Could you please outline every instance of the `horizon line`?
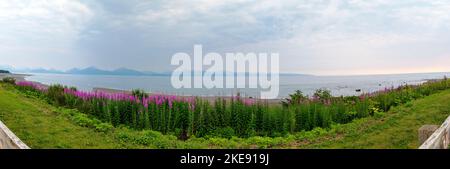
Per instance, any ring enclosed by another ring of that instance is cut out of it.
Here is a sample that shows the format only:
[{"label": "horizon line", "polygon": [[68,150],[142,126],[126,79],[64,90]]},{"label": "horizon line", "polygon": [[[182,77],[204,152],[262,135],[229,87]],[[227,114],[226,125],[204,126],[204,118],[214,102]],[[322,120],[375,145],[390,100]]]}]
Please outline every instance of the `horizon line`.
[{"label": "horizon line", "polygon": [[[367,76],[394,75],[415,74],[439,73],[450,73],[450,70],[444,70],[440,71],[415,71],[403,72],[381,73],[362,73],[350,74],[352,73],[346,74],[334,74],[308,73],[304,73],[288,71],[282,72],[280,70],[279,74],[284,74],[284,75],[288,74],[297,75],[321,76]],[[150,70],[142,70],[126,67],[120,67],[112,69],[105,69],[94,66],[78,67],[74,67],[64,70],[52,68],[36,67],[32,68],[28,67],[22,68],[17,68],[13,66],[5,65],[2,66],[10,67],[14,70],[10,70],[11,72],[22,69],[23,70],[32,70],[41,69],[49,71],[58,71],[64,73],[66,73],[71,70],[75,69],[84,70],[82,69],[94,68],[103,71],[113,71],[121,69],[127,69],[139,72],[144,74],[149,72],[158,73],[167,73],[171,71],[171,70],[160,71]],[[246,71],[247,72],[235,72],[238,73],[251,73]],[[17,73],[28,73],[26,72],[20,72],[20,71]],[[223,70],[223,72],[227,72],[225,71]],[[29,72],[32,73],[34,72]]]}]

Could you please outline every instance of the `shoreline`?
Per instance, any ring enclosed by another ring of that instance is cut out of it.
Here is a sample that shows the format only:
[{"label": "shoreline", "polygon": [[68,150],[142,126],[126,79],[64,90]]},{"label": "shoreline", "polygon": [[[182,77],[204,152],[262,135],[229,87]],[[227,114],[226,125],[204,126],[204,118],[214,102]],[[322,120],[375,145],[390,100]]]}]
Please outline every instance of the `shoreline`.
[{"label": "shoreline", "polygon": [[[133,90],[116,89],[104,87],[94,87],[89,91],[95,92],[116,93],[122,93],[131,94]],[[231,100],[232,96],[211,96],[191,95],[178,95],[176,96],[183,97],[195,97],[210,102],[214,102],[219,98],[223,98],[226,100]],[[28,81],[25,77],[34,76],[30,74],[12,73],[0,73],[0,80],[6,77],[12,77],[16,79],[16,81]],[[282,101],[286,100],[286,98],[268,99],[261,99],[249,97],[244,97],[242,98],[247,98],[254,99],[260,101],[266,102],[270,104],[281,104]],[[437,78],[433,79],[422,79],[422,81],[418,84],[422,84],[427,82],[440,80],[440,78]],[[49,87],[49,85],[34,81],[30,81],[38,84]],[[153,93],[147,92],[147,94],[161,94],[159,93]],[[357,96],[359,95],[354,95]]]},{"label": "shoreline", "polygon": [[[180,95],[176,95],[179,97],[196,97],[207,101],[211,103],[215,102],[217,98],[222,98],[228,101],[232,99],[232,96],[198,96]],[[94,87],[92,90],[93,92],[97,92],[116,93],[124,93],[131,94],[131,91],[127,90],[114,89],[98,87]],[[257,99],[255,100],[264,101],[270,104],[280,104],[283,99]],[[149,94],[153,94],[151,93],[146,93]],[[157,93],[152,93],[155,94]],[[247,98],[249,97],[244,97]]]},{"label": "shoreline", "polygon": [[[91,92],[96,92],[115,93],[124,93],[131,94],[132,92],[133,91],[127,90],[116,89],[101,87],[94,87]],[[183,97],[196,97],[209,102],[213,103],[216,99],[220,98],[224,98],[226,101],[231,100],[232,96],[198,96],[178,95],[176,96]],[[24,79],[28,76],[33,76],[29,74],[21,74],[9,73],[11,74],[0,73],[0,80],[6,77],[12,77],[18,81],[18,82],[23,81],[27,81],[29,80]],[[281,99],[255,99],[257,100],[261,100],[266,102],[270,104],[280,104],[283,99],[279,98]],[[29,81],[31,82],[36,83],[40,85],[48,87],[49,85],[34,81]],[[151,93],[146,93],[149,94],[153,94]]]},{"label": "shoreline", "polygon": [[26,81],[25,77],[29,76],[33,76],[30,74],[22,74],[18,73],[20,74],[12,73],[0,73],[0,80],[7,77],[11,77],[15,79],[17,81]]}]

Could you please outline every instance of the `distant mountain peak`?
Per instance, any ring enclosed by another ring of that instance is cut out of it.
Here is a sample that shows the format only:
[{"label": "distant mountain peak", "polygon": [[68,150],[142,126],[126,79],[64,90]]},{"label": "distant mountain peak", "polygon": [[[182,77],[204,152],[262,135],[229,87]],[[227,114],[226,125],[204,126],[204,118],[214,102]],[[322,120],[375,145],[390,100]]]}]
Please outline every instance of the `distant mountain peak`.
[{"label": "distant mountain peak", "polygon": [[[64,71],[53,69],[38,68],[30,69],[14,69],[13,67],[9,66],[5,66],[1,65],[0,69],[10,70],[11,72],[30,73],[40,73],[63,74],[69,74],[92,75],[111,75],[134,76],[169,76],[173,73],[170,71],[161,72],[147,71],[140,71],[124,67],[122,67],[112,70],[105,70],[98,68],[94,66],[91,66],[83,68],[72,68],[66,71]],[[298,75],[305,76],[311,76],[311,75],[292,73],[280,73],[281,76],[294,76]],[[244,74],[242,73],[236,73],[239,74]],[[205,71],[201,72],[204,73]]]}]

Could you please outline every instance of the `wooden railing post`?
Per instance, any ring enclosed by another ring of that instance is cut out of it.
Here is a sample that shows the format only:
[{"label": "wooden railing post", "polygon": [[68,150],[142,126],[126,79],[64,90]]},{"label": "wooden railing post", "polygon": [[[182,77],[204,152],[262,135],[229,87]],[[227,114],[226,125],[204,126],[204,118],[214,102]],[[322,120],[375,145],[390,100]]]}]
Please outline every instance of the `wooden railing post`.
[{"label": "wooden railing post", "polygon": [[425,125],[421,127],[418,131],[419,143],[422,144],[439,128],[439,125]]},{"label": "wooden railing post", "polygon": [[450,115],[439,128],[418,148],[421,149],[446,149],[449,147],[450,141]]},{"label": "wooden railing post", "polygon": [[29,147],[20,140],[14,133],[9,130],[5,124],[4,125],[2,121],[0,121],[0,149],[29,149]]}]

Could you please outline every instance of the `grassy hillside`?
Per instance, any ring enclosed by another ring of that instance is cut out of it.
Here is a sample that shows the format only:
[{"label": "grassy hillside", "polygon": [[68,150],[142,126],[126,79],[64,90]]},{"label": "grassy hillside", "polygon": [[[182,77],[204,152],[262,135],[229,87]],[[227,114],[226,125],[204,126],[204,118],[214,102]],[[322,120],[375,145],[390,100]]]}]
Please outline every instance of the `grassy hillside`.
[{"label": "grassy hillside", "polygon": [[54,107],[40,99],[20,93],[12,86],[0,83],[0,119],[23,141],[32,148],[418,148],[417,130],[424,124],[441,124],[450,113],[450,90],[449,90],[420,99],[395,108],[386,113],[371,117],[359,119],[347,124],[335,125],[330,129],[317,128],[312,131],[296,133],[285,137],[252,137],[244,139],[234,137],[230,139],[218,138],[192,138],[186,141],[179,141],[176,137],[146,130],[139,131],[126,128],[127,127],[108,128],[101,130],[88,124],[96,120],[91,117],[85,118],[82,114],[75,110]]},{"label": "grassy hillside", "polygon": [[56,108],[42,102],[36,99],[28,98],[13,91],[11,87],[2,85],[0,88],[0,119],[23,141],[32,148],[113,148],[120,147],[117,143],[106,134],[102,133],[96,132],[88,128],[82,127],[75,124],[58,112]]},{"label": "grassy hillside", "polygon": [[450,90],[447,90],[440,93],[429,96],[423,99],[416,100],[399,107],[394,108],[383,116],[379,117],[372,117],[356,120],[354,122],[337,127],[331,132],[315,139],[307,144],[300,144],[300,148],[361,148],[390,149],[407,148],[412,149],[420,147],[418,140],[418,130],[422,125],[429,124],[433,124],[440,125],[450,114]]},{"label": "grassy hillside", "polygon": [[4,122],[23,142],[32,148],[79,148],[83,149],[88,148],[100,149],[113,148],[160,148],[158,149],[173,148],[181,149],[188,148],[194,148],[198,149],[203,148],[259,148],[272,147],[276,145],[281,145],[287,140],[283,138],[255,137],[246,139],[238,138],[227,139],[221,138],[191,138],[186,141],[179,141],[176,136],[168,135],[163,135],[159,132],[147,130],[136,130],[130,129],[124,126],[108,128],[99,130],[98,126],[93,127],[92,123],[99,120],[89,117],[73,109],[58,108],[51,105],[36,96],[24,94],[20,92],[11,85],[0,83],[0,120]]}]

